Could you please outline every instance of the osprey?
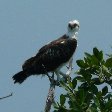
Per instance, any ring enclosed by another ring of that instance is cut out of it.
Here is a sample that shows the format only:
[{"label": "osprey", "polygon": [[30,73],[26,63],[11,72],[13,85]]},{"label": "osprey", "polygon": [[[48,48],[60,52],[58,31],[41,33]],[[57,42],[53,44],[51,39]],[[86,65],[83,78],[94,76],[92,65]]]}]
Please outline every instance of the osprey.
[{"label": "osprey", "polygon": [[20,84],[28,77],[32,75],[47,74],[49,72],[55,73],[57,76],[57,80],[59,80],[59,75],[60,75],[64,76],[64,72],[63,74],[60,70],[67,62],[69,62],[73,55],[76,49],[77,45],[77,38],[76,34],[78,33],[79,27],[79,22],[77,20],[73,20],[68,23],[67,29],[67,33],[65,34],[61,37],[47,44],[41,48],[35,56],[30,58],[31,59],[26,60],[22,67],[22,71],[21,71],[13,76],[14,83],[20,83]]}]

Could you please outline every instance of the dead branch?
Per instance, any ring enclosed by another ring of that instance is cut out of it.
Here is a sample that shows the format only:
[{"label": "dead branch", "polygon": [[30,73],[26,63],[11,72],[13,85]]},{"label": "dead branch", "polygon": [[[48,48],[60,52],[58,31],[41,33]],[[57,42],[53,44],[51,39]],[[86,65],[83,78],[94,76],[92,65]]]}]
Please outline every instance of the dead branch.
[{"label": "dead branch", "polygon": [[51,106],[54,101],[54,97],[55,83],[54,75],[53,73],[52,78],[48,76],[50,75],[47,75],[51,83],[50,86],[47,98],[45,108],[45,112],[50,112]]},{"label": "dead branch", "polygon": [[8,95],[0,98],[0,100],[10,97],[14,94],[12,93]]}]

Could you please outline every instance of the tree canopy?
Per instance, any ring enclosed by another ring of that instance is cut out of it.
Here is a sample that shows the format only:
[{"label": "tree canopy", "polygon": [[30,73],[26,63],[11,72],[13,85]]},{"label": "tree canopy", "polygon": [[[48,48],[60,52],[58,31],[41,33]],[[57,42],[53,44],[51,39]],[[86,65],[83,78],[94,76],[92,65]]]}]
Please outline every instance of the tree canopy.
[{"label": "tree canopy", "polygon": [[93,52],[92,54],[85,52],[85,55],[83,59],[79,60],[76,61],[77,64],[79,68],[75,73],[74,76],[74,78],[67,81],[67,83],[63,82],[65,81],[60,82],[61,87],[66,90],[66,93],[60,95],[60,101],[58,102],[54,102],[54,111],[52,112],[112,112],[112,95],[110,91],[111,91],[112,83],[112,55],[107,54],[106,57],[106,59],[104,59],[104,55],[103,51],[98,50],[97,48],[93,48]]}]

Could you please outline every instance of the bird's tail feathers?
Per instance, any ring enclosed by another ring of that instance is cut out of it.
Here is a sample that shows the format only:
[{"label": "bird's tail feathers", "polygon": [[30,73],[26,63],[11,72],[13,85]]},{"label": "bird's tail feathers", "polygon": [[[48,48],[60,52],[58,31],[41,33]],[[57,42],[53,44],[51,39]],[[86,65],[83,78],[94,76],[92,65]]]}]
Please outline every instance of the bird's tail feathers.
[{"label": "bird's tail feathers", "polygon": [[25,71],[20,71],[20,72],[16,74],[12,77],[14,81],[14,83],[19,83],[20,84],[28,77],[28,73],[27,75]]}]

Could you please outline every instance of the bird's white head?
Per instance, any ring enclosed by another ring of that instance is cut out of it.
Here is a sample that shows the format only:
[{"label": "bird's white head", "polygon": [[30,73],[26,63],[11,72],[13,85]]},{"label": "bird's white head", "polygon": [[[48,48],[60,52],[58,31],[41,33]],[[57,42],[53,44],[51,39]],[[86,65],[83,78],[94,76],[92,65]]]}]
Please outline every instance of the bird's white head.
[{"label": "bird's white head", "polygon": [[73,21],[69,21],[68,26],[68,30],[67,35],[72,38],[77,38],[77,36],[76,36],[78,33],[80,25],[79,26],[79,21],[77,20],[71,20]]}]

